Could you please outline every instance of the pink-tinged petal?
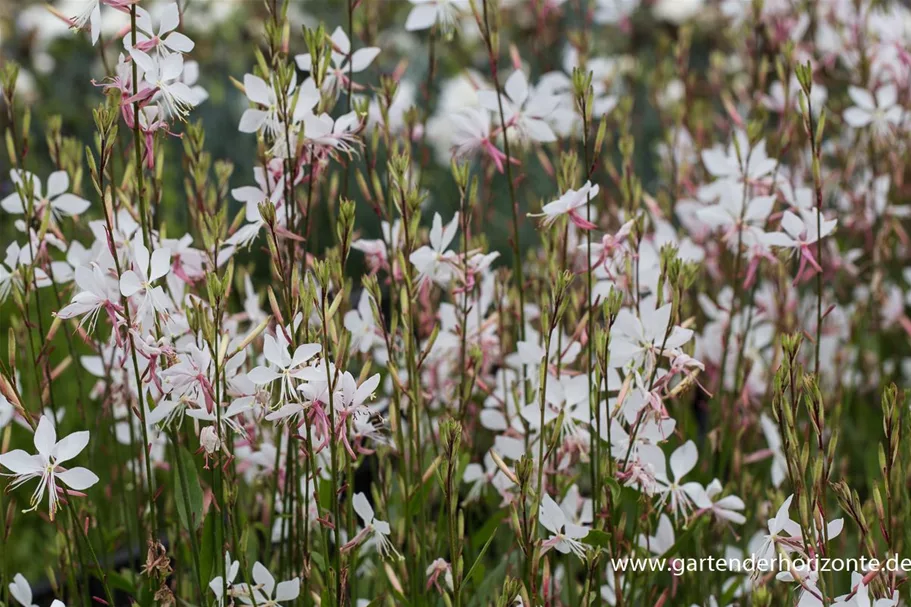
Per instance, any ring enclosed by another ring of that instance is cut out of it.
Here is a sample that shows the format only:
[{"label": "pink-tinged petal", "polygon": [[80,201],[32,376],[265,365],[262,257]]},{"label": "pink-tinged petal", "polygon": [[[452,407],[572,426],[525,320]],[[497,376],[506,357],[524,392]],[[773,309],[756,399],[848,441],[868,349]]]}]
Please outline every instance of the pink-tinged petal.
[{"label": "pink-tinged petal", "polygon": [[44,467],[43,460],[40,456],[29,454],[23,450],[17,449],[4,454],[0,455],[0,464],[14,473],[20,475],[25,475],[39,473],[43,471]]},{"label": "pink-tinged petal", "polygon": [[47,181],[47,189],[46,196],[50,199],[54,198],[67,191],[69,184],[69,179],[65,170],[52,172]]},{"label": "pink-tinged petal", "polygon": [[142,284],[137,274],[131,270],[126,272],[121,276],[120,283],[120,293],[126,297],[130,297],[142,289]]},{"label": "pink-tinged petal", "polygon": [[180,15],[177,3],[175,2],[166,5],[164,9],[162,9],[160,17],[160,23],[159,36],[163,36],[167,33],[177,29],[180,23]]},{"label": "pink-tinged petal", "polygon": [[290,601],[296,599],[300,593],[300,578],[294,578],[293,580],[281,582],[276,586],[274,599],[277,601]]},{"label": "pink-tinged petal", "polygon": [[192,51],[195,46],[194,41],[184,34],[178,32],[174,32],[168,36],[164,43],[169,48],[177,52],[186,53]]},{"label": "pink-tinged petal", "polygon": [[151,257],[151,265],[150,269],[149,280],[153,281],[167,274],[170,268],[170,262],[171,254],[169,248],[161,248],[154,251]]},{"label": "pink-tinged petal", "polygon": [[52,454],[56,444],[56,431],[50,419],[42,415],[34,436],[34,445],[39,454],[46,456]]},{"label": "pink-tinged petal", "polygon": [[57,197],[51,204],[58,213],[69,216],[78,215],[86,211],[90,206],[90,202],[73,194],[66,193]]},{"label": "pink-tinged petal", "polygon": [[89,470],[83,467],[76,467],[56,474],[57,477],[73,490],[80,491],[84,490],[94,485],[99,481],[99,477]]},{"label": "pink-tinged petal", "polygon": [[255,103],[266,106],[270,106],[270,97],[271,91],[269,87],[263,79],[253,75],[248,74],[244,76],[244,86],[247,97]]},{"label": "pink-tinged petal", "polygon": [[378,55],[380,51],[380,47],[369,47],[358,50],[352,54],[350,70],[354,72],[360,72],[367,68],[374,60]]},{"label": "pink-tinged petal", "polygon": [[413,7],[406,20],[405,27],[406,31],[416,31],[428,29],[436,22],[437,16],[437,7],[429,4],[421,4]]},{"label": "pink-tinged petal", "polygon": [[85,447],[88,443],[90,438],[90,432],[86,431],[81,431],[70,434],[59,441],[53,449],[53,455],[58,463],[67,461],[77,456]]}]

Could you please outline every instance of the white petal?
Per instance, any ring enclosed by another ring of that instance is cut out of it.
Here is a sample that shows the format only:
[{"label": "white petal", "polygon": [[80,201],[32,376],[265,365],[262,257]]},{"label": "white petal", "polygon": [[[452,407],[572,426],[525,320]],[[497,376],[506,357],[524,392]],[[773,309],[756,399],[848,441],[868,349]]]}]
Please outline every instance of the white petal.
[{"label": "white petal", "polygon": [[350,70],[354,72],[360,72],[367,68],[373,61],[380,52],[380,47],[369,47],[358,50],[352,54]]},{"label": "white petal", "polygon": [[276,586],[274,599],[277,601],[290,601],[296,599],[300,593],[300,578],[294,578],[293,580],[281,582]]},{"label": "white petal", "polygon": [[56,474],[57,477],[72,489],[79,491],[86,489],[94,485],[99,481],[99,477],[89,470],[83,467],[78,467]]},{"label": "white petal", "polygon": [[270,95],[271,91],[269,87],[263,79],[253,75],[248,74],[244,76],[244,87],[248,98],[255,103],[266,106],[270,106]]},{"label": "white petal", "polygon": [[164,43],[167,47],[177,52],[186,53],[192,51],[195,46],[194,41],[184,34],[175,31],[168,36]]},{"label": "white petal", "polygon": [[431,4],[414,5],[406,20],[405,27],[406,31],[417,31],[430,28],[436,22],[437,16],[437,8]]},{"label": "white petal", "polygon": [[123,296],[130,297],[142,289],[142,284],[137,274],[131,270],[126,272],[121,276],[120,283],[120,291]]},{"label": "white petal", "polygon": [[88,443],[90,438],[90,432],[86,431],[81,431],[70,434],[59,441],[54,448],[53,454],[57,462],[62,462],[67,461],[77,456],[85,447]]},{"label": "white petal", "polygon": [[253,568],[253,578],[256,583],[262,587],[266,596],[272,596],[275,586],[275,582],[274,578],[267,568],[257,561]]},{"label": "white petal", "polygon": [[78,215],[86,211],[91,205],[88,201],[73,194],[65,193],[56,198],[52,203],[53,208],[60,213],[69,216]]},{"label": "white petal", "polygon": [[375,514],[373,509],[363,492],[355,494],[352,501],[353,508],[360,518],[364,521],[365,525],[369,525],[374,519]]},{"label": "white petal", "polygon": [[266,112],[251,108],[246,110],[245,110],[238,127],[238,131],[245,133],[254,133],[258,131],[265,122],[267,116]]},{"label": "white petal", "polygon": [[155,280],[167,274],[170,268],[170,258],[171,256],[169,248],[162,248],[154,251],[151,257],[151,265],[149,277],[150,282]]},{"label": "white petal", "polygon": [[0,455],[0,464],[16,474],[23,475],[31,474],[42,471],[44,467],[42,458],[37,455],[33,455],[29,454],[23,450],[17,449],[4,454]]},{"label": "white petal", "polygon": [[515,70],[507,80],[504,86],[504,90],[511,100],[517,105],[522,105],[528,96],[528,83],[527,78],[522,70]]},{"label": "white petal", "polygon": [[42,415],[34,436],[34,444],[39,454],[47,456],[53,452],[56,444],[56,431],[50,419]]},{"label": "white petal", "polygon": [[51,173],[47,181],[47,189],[46,196],[50,199],[54,198],[67,191],[69,184],[69,179],[66,171],[61,170]]},{"label": "white petal", "polygon": [[160,17],[160,23],[159,36],[161,36],[176,29],[180,23],[180,15],[177,3],[173,2],[166,5],[164,9],[162,9]]}]

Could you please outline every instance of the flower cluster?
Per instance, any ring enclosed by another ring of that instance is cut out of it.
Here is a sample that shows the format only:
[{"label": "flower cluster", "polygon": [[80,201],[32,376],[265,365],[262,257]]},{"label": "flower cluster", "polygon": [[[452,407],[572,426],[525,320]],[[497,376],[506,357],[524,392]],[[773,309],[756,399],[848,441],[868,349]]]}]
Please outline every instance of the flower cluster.
[{"label": "flower cluster", "polygon": [[[0,556],[1,602],[38,603],[26,578],[64,564],[50,586],[70,604],[329,605],[767,605],[896,607],[909,601],[903,574],[886,570],[828,571],[819,562],[833,556],[894,557],[911,542],[909,408],[898,386],[911,375],[907,205],[911,125],[911,11],[899,3],[823,0],[799,7],[789,1],[413,0],[393,9],[376,0],[348,1],[345,19],[298,19],[292,3],[271,1],[253,10],[262,40],[248,45],[236,77],[205,72],[187,55],[212,42],[195,34],[194,4],[145,0],[88,0],[76,16],[52,9],[70,28],[87,31],[100,60],[92,102],[92,141],[64,137],[61,119],[46,120],[47,162],[30,142],[31,113],[17,94],[19,66],[0,69],[10,170],[1,201],[5,255],[0,264],[0,319],[9,320],[7,358],[0,360],[0,468],[10,480],[1,502],[4,539],[62,537],[40,549],[48,565],[27,572],[18,550]],[[663,561],[722,554],[729,560],[783,558],[789,568],[772,572],[628,570],[616,564],[645,556]],[[218,105],[230,93],[242,107],[228,127],[191,120],[198,105]],[[213,158],[206,145],[229,132],[252,151],[241,166]],[[648,60],[609,41],[641,38],[643,26],[660,52]],[[130,21],[109,41],[102,21],[111,13]],[[195,81],[203,74],[214,98]]]}]

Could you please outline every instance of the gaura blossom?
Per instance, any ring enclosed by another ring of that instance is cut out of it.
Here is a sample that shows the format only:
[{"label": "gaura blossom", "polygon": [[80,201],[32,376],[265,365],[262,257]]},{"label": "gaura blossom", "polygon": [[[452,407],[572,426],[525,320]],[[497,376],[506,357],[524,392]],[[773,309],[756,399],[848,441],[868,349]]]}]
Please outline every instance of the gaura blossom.
[{"label": "gaura blossom", "polygon": [[159,14],[159,28],[156,34],[150,13],[140,6],[136,6],[136,19],[137,31],[135,48],[133,47],[131,35],[124,37],[124,46],[128,52],[133,48],[148,53],[154,49],[160,57],[174,53],[188,53],[193,50],[195,43],[185,35],[176,31],[180,24],[180,12],[176,1],[164,6]]},{"label": "gaura blossom", "polygon": [[599,192],[599,186],[588,181],[578,190],[570,189],[556,200],[544,205],[541,213],[528,215],[535,217],[543,217],[542,224],[550,227],[560,216],[567,215],[576,226],[584,230],[591,230],[597,227],[582,215],[581,209],[595,200]]},{"label": "gaura blossom", "polygon": [[470,6],[468,0],[410,0],[413,6],[406,20],[405,27],[406,31],[417,31],[431,28],[434,24],[439,24],[445,33],[453,28],[457,18]]},{"label": "gaura blossom", "polygon": [[[21,573],[17,573],[8,587],[10,596],[23,607],[38,607],[33,601],[33,592],[27,580]],[[59,600],[54,599],[49,607],[65,607],[65,604]]]},{"label": "gaura blossom", "polygon": [[254,565],[252,573],[254,584],[243,583],[235,585],[230,593],[245,605],[255,605],[259,607],[279,607],[282,603],[295,600],[300,595],[300,578],[296,577],[290,580],[284,581],[277,584],[273,576],[264,565],[257,561]]},{"label": "gaura blossom", "polygon": [[60,465],[79,455],[88,443],[91,434],[87,431],[75,432],[57,442],[55,426],[46,416],[42,416],[34,435],[34,445],[38,453],[32,456],[22,449],[14,450],[0,456],[0,465],[12,471],[15,480],[11,484],[11,488],[15,488],[34,478],[40,480],[31,498],[29,511],[37,509],[47,489],[50,519],[54,520],[58,507],[60,496],[66,490],[58,486],[58,480],[77,493],[96,484],[99,479],[94,473],[83,467],[65,469]]},{"label": "gaura blossom", "polygon": [[848,92],[855,105],[845,110],[844,119],[847,124],[855,128],[863,128],[869,126],[877,137],[883,137],[889,134],[892,128],[897,126],[901,123],[903,114],[902,106],[898,104],[898,90],[894,84],[889,84],[881,87],[876,91],[875,96],[866,90],[855,86],[849,87]]},{"label": "gaura blossom", "polygon": [[566,515],[559,505],[548,495],[544,495],[539,509],[539,520],[542,526],[552,534],[550,538],[543,543],[541,550],[545,551],[551,548],[563,554],[573,553],[580,558],[584,560],[587,548],[580,540],[586,537],[589,531],[587,527],[575,524],[566,520]]},{"label": "gaura blossom", "polygon": [[447,286],[454,273],[453,266],[456,257],[454,252],[447,250],[454,237],[459,226],[459,213],[455,212],[452,220],[444,228],[439,213],[435,213],[430,234],[430,246],[425,245],[411,253],[409,260],[418,271],[418,281],[422,283],[428,280],[435,282],[441,286]]},{"label": "gaura blossom", "polygon": [[170,250],[166,248],[159,248],[153,251],[151,255],[143,242],[142,234],[138,230],[131,243],[131,248],[133,261],[132,269],[125,271],[120,278],[120,291],[123,296],[133,299],[136,305],[138,317],[142,318],[152,312],[165,313],[170,304],[162,286],[153,286],[154,282],[163,277],[170,271]]},{"label": "gaura blossom", "polygon": [[[41,180],[31,172],[15,169],[11,169],[10,178],[17,190],[4,198],[0,203],[0,208],[11,214],[25,214],[27,206],[31,203],[35,215],[40,217],[45,211],[50,211],[54,220],[59,221],[62,217],[83,214],[91,204],[86,200],[66,191],[69,189],[69,178],[67,172],[62,170],[51,173],[47,181],[47,191],[43,193]],[[29,198],[29,184],[31,184],[31,200],[25,199],[19,194],[19,188]]]},{"label": "gaura blossom", "polygon": [[363,491],[353,495],[352,505],[356,513],[364,523],[364,527],[355,537],[342,547],[342,551],[348,551],[366,541],[376,546],[377,551],[384,557],[393,557],[400,560],[403,558],[397,551],[389,538],[391,528],[388,522],[376,519],[374,511]]},{"label": "gaura blossom", "polygon": [[[350,81],[354,73],[361,72],[368,68],[380,52],[380,47],[368,47],[352,52],[350,39],[341,27],[336,27],[330,38],[333,47],[331,51],[331,64],[325,75],[322,85],[322,90],[337,98],[350,84],[353,89],[358,90],[364,88]],[[313,70],[311,54],[307,53],[295,57],[298,68],[307,72]]]}]

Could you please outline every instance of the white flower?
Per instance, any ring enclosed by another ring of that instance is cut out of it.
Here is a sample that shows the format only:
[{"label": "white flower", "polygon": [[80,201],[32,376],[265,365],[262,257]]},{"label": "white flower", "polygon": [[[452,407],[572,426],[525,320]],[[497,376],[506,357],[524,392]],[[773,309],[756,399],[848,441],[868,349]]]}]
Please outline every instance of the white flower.
[{"label": "white flower", "polygon": [[515,70],[506,81],[504,88],[505,96],[497,94],[496,90],[483,90],[478,93],[479,104],[499,117],[499,106],[502,101],[504,118],[507,126],[514,125],[522,136],[538,142],[554,142],[557,138],[547,120],[551,119],[553,114],[560,104],[560,97],[549,92],[530,88],[527,77],[522,70]]},{"label": "white flower", "polygon": [[303,367],[310,359],[321,351],[321,344],[304,344],[296,348],[292,357],[289,353],[289,345],[285,339],[281,330],[278,330],[277,339],[267,334],[264,339],[263,354],[268,364],[264,366],[259,366],[248,372],[248,377],[255,385],[262,386],[268,385],[277,380],[281,380],[280,391],[280,402],[284,403],[287,394],[293,393],[293,388],[292,378],[300,379],[304,370]]},{"label": "white flower", "polygon": [[97,476],[86,468],[77,467],[66,470],[59,465],[76,457],[88,443],[91,434],[87,431],[77,432],[66,436],[58,442],[53,424],[46,416],[42,416],[34,435],[34,445],[38,453],[33,456],[19,449],[0,455],[0,464],[13,472],[12,476],[16,477],[10,488],[15,488],[34,478],[40,479],[38,486],[33,494],[30,502],[33,510],[37,508],[44,495],[45,489],[48,489],[49,512],[52,521],[55,517],[59,499],[57,481],[61,481],[71,489],[81,491],[96,484],[99,480]]},{"label": "white flower", "polygon": [[405,27],[406,31],[416,31],[428,29],[438,23],[445,33],[451,30],[457,18],[463,10],[468,8],[469,4],[468,0],[410,0],[413,6],[406,20]]},{"label": "white flower", "polygon": [[898,102],[898,91],[894,83],[880,87],[875,93],[875,97],[865,89],[853,86],[849,87],[848,92],[855,105],[845,110],[844,115],[845,122],[852,127],[859,128],[870,126],[876,136],[885,136],[890,132],[891,126],[898,126],[902,119],[902,109]]},{"label": "white flower", "polygon": [[80,12],[71,18],[72,24],[72,29],[77,30],[84,29],[87,23],[89,26],[93,46],[98,41],[101,31],[101,12],[100,8],[101,0],[86,0]]},{"label": "white flower", "polygon": [[90,267],[80,266],[75,269],[75,281],[80,291],[74,295],[71,303],[58,312],[57,316],[64,319],[85,315],[80,324],[88,322],[90,332],[93,332],[98,313],[104,308],[111,310],[117,306],[115,284],[101,269],[98,265],[93,263]]},{"label": "white flower", "polygon": [[389,538],[391,528],[388,522],[376,519],[373,508],[362,491],[353,496],[352,504],[355,511],[364,523],[364,529],[346,545],[349,549],[369,538],[370,543],[376,545],[377,549],[382,556],[394,555],[398,559],[403,558],[397,551]]},{"label": "white flower", "polygon": [[584,216],[581,211],[590,201],[594,204],[599,192],[599,186],[587,181],[579,190],[569,189],[556,200],[544,205],[541,213],[529,216],[543,216],[542,224],[550,227],[561,215],[568,215],[571,221],[578,227],[584,230],[590,230],[597,227]]},{"label": "white flower", "polygon": [[215,595],[217,603],[219,607],[223,606],[226,593],[227,587],[233,584],[239,570],[239,561],[232,561],[230,552],[225,552],[225,570],[227,582],[219,575],[212,579],[209,583],[209,587]]},{"label": "white flower", "polygon": [[179,53],[175,53],[153,59],[150,55],[134,47],[130,52],[131,56],[144,71],[144,80],[156,90],[155,98],[159,99],[162,106],[167,115],[184,121],[199,98],[188,85],[181,80],[184,66],[183,56]]},{"label": "white flower", "polygon": [[453,274],[453,268],[452,263],[455,259],[455,253],[447,250],[455,235],[459,225],[459,215],[457,211],[452,219],[444,228],[439,213],[435,213],[430,234],[430,246],[424,246],[412,252],[409,259],[418,271],[419,275],[418,280],[422,282],[429,279],[443,286],[447,285]]},{"label": "white flower", "polygon": [[705,490],[698,482],[681,483],[682,478],[692,470],[698,461],[698,453],[694,442],[690,440],[676,449],[670,457],[670,467],[673,474],[673,480],[669,480],[664,469],[655,474],[660,484],[657,493],[663,494],[659,503],[663,504],[669,501],[670,510],[675,517],[679,514],[686,515],[691,509],[694,501],[697,505],[706,501]]},{"label": "white flower", "polygon": [[[244,77],[244,90],[249,100],[255,104],[264,108],[248,108],[243,114],[238,128],[240,132],[249,133],[255,133],[261,130],[275,140],[284,126],[282,120],[290,119],[295,122],[301,120],[306,113],[310,113],[312,109],[320,100],[320,93],[311,79],[306,80],[301,86],[294,112],[290,117],[280,116],[278,100],[275,90],[271,83],[267,84],[263,79],[247,73]],[[292,99],[295,95],[296,82],[293,78],[287,90],[287,99]]]},{"label": "white flower", "polygon": [[[343,90],[347,88],[350,79],[354,73],[364,71],[374,60],[380,52],[380,47],[368,47],[352,52],[350,40],[345,32],[341,27],[337,27],[330,38],[333,46],[331,53],[331,64],[325,75],[322,86],[322,90],[331,94],[337,98]],[[297,66],[302,70],[308,72],[312,70],[312,56],[308,53],[295,56]],[[347,63],[350,55],[351,62]]]},{"label": "white flower", "polygon": [[357,309],[348,311],[343,318],[345,328],[351,333],[351,345],[361,353],[364,354],[370,351],[374,345],[382,345],[382,339],[378,332],[370,302],[371,298],[369,293],[365,288],[361,293],[358,302]]},{"label": "white flower", "polygon": [[770,560],[776,556],[776,547],[782,539],[786,539],[801,536],[801,531],[799,525],[789,518],[789,507],[794,496],[792,494],[783,502],[775,516],[768,521],[768,534],[765,535],[763,542],[754,556],[758,559]]},{"label": "white flower", "polygon": [[714,479],[705,489],[705,502],[697,503],[697,507],[709,509],[716,516],[721,519],[727,520],[737,524],[743,524],[746,520],[745,516],[739,511],[745,510],[745,505],[742,499],[734,495],[725,496],[715,501],[714,498],[719,495],[723,490],[721,483],[718,479]]},{"label": "white flower", "polygon": [[300,593],[300,578],[296,577],[291,580],[281,582],[276,585],[275,579],[265,566],[257,561],[254,566],[252,573],[255,584],[251,586],[245,582],[232,587],[232,594],[246,605],[255,605],[259,607],[277,607],[283,602],[296,600]]},{"label": "white flower", "polygon": [[[159,29],[156,35],[151,16],[149,12],[141,7],[136,6],[136,23],[138,31],[136,37],[136,48],[146,52],[154,48],[162,56],[175,52],[180,53],[186,53],[191,52],[195,45],[193,41],[182,33],[175,31],[180,24],[180,12],[176,1],[164,6],[160,14]],[[123,41],[127,52],[133,48],[131,36],[126,36]]]},{"label": "white flower", "polygon": [[611,366],[623,366],[631,362],[637,366],[641,365],[645,360],[654,356],[663,345],[665,351],[679,348],[691,339],[693,334],[692,330],[676,326],[670,327],[672,307],[670,303],[658,308],[654,307],[657,301],[656,296],[647,296],[640,301],[638,318],[628,307],[621,309],[616,319],[610,344]]},{"label": "white flower", "polygon": [[[10,595],[23,607],[38,607],[33,602],[33,594],[30,586],[27,580],[21,573],[17,573],[13,578],[13,582],[8,585]],[[59,600],[54,599],[49,607],[65,607],[64,603]]]},{"label": "white flower", "polygon": [[133,260],[132,269],[124,272],[120,278],[120,291],[123,296],[133,298],[137,305],[137,314],[141,318],[155,310],[160,313],[166,312],[169,306],[169,301],[162,287],[152,285],[155,281],[164,276],[170,271],[170,250],[166,248],[156,249],[150,256],[149,251],[144,244],[141,233],[137,231],[132,241],[131,246]]},{"label": "white flower", "polygon": [[[79,215],[88,209],[90,205],[89,201],[67,192],[69,188],[69,178],[67,172],[62,170],[51,173],[47,182],[47,192],[43,194],[41,180],[31,173],[27,171],[12,169],[9,174],[15,187],[22,190],[25,195],[29,195],[28,189],[30,183],[32,188],[31,199],[33,206],[33,213],[38,216],[45,210],[49,209],[54,220],[58,221],[64,216]],[[0,208],[11,214],[24,214],[28,205],[28,199],[24,200],[17,190],[0,201]]]},{"label": "white flower", "polygon": [[562,554],[574,553],[581,559],[585,558],[586,546],[579,541],[587,536],[589,529],[584,526],[575,524],[567,521],[565,512],[550,496],[545,494],[542,500],[539,511],[539,521],[544,528],[551,532],[552,536],[543,543],[543,551],[553,548]]}]

